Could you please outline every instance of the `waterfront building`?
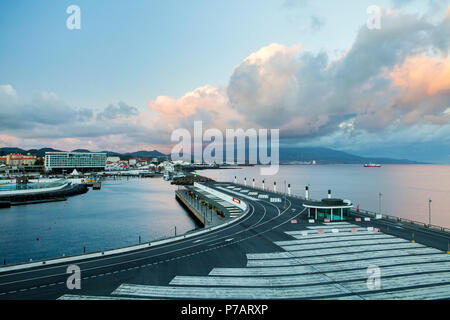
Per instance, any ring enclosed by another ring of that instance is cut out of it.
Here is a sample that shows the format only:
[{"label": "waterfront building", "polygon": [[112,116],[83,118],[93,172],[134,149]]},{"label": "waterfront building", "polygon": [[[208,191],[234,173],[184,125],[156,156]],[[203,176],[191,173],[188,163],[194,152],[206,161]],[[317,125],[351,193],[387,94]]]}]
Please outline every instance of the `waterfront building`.
[{"label": "waterfront building", "polygon": [[350,210],[353,206],[351,200],[346,200],[331,198],[326,198],[319,201],[306,201],[303,205],[308,211],[308,218],[320,221],[325,221],[329,222],[338,221],[348,220],[349,216]]},{"label": "waterfront building", "polygon": [[6,165],[11,166],[24,166],[33,165],[35,164],[37,160],[37,156],[28,154],[27,155],[23,155],[18,153],[11,153],[6,156]]},{"label": "waterfront building", "polygon": [[120,157],[116,156],[111,156],[107,157],[106,162],[109,163],[107,162],[114,163],[118,163],[120,161]]},{"label": "waterfront building", "polygon": [[106,165],[106,153],[75,152],[45,152],[45,167],[46,171],[54,171],[65,172],[63,171],[72,172],[74,168],[81,172],[88,171],[97,171],[104,170]]}]

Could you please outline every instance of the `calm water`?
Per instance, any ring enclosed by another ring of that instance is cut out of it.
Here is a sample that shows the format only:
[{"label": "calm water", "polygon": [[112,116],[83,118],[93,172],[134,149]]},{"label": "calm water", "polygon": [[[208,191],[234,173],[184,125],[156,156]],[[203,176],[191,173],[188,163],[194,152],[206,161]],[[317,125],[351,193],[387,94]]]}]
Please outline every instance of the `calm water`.
[{"label": "calm water", "polygon": [[[20,206],[0,210],[0,262],[14,263],[59,256],[82,253],[84,245],[88,252],[136,244],[140,234],[143,242],[174,235],[174,227],[177,226],[177,235],[196,228],[192,219],[176,201],[174,197],[175,187],[160,179],[131,179],[127,180],[104,181],[100,191],[91,190],[86,194],[68,198],[68,201],[34,205]],[[432,224],[450,227],[450,166],[385,165],[380,168],[364,168],[359,165],[323,165],[309,166],[281,166],[277,177],[265,176],[266,187],[273,188],[273,181],[277,181],[278,191],[284,191],[284,181],[291,184],[293,193],[304,195],[304,186],[309,184],[311,197],[317,199],[326,197],[328,188],[332,190],[333,196],[352,200],[363,209],[378,211],[380,191],[382,195],[382,212],[388,214],[424,222],[428,222],[428,199],[432,197]],[[258,167],[248,167],[240,169],[214,170],[204,170],[198,173],[222,181],[233,181],[235,174],[241,183],[246,176],[249,186],[254,176],[259,187],[262,179]]]},{"label": "calm water", "polygon": [[[379,193],[382,192],[381,203],[381,209],[382,213],[428,223],[428,199],[432,198],[431,211],[433,224],[450,228],[450,166],[426,165],[385,165],[380,168],[365,168],[360,165],[318,165],[312,166],[281,166],[277,177],[265,176],[265,186],[273,189],[273,182],[277,181],[277,191],[284,191],[284,181],[291,184],[292,192],[296,194],[304,195],[304,186],[310,184],[310,195],[314,200],[327,197],[327,190],[332,189],[332,196],[352,200],[355,205],[360,204],[359,208],[379,212]],[[261,186],[261,178],[258,167],[247,167],[240,169],[214,170],[203,170],[200,174],[219,180],[233,181],[235,175],[242,184],[246,176],[247,182],[250,186],[254,177],[257,186]]]},{"label": "calm water", "polygon": [[[178,235],[196,228],[195,224],[182,207],[176,202],[174,192],[176,188],[164,180],[156,179],[139,179],[103,181],[101,191],[91,190],[86,194],[68,198],[68,201],[22,206],[17,206],[6,209],[0,209],[0,264],[6,258],[7,264],[52,257],[82,253],[85,245],[88,252],[124,246],[138,243],[140,234],[142,241],[154,240],[161,237],[174,235],[176,225]],[[40,241],[35,241],[38,236]]]}]

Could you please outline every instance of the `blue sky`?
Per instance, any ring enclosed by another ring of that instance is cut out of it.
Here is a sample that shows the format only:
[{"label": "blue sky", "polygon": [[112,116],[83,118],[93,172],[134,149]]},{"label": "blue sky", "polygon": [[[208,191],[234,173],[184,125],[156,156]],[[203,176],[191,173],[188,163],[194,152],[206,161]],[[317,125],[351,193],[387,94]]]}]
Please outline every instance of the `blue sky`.
[{"label": "blue sky", "polygon": [[[407,157],[419,160],[442,159],[449,162],[447,132],[448,88],[441,82],[431,96],[423,97],[423,91],[405,86],[405,78],[414,76],[406,71],[411,64],[424,61],[439,73],[437,65],[448,62],[446,40],[436,40],[438,34],[446,35],[448,25],[444,17],[450,1],[430,0],[425,1],[411,0],[358,1],[264,0],[225,1],[213,0],[167,1],[77,0],[65,1],[39,0],[0,1],[0,106],[4,112],[0,117],[0,144],[26,147],[65,146],[132,151],[138,148],[161,148],[166,144],[170,131],[190,119],[204,120],[208,125],[223,128],[237,122],[246,127],[279,126],[290,145],[311,145],[334,146],[342,150],[371,155]],[[364,29],[367,18],[367,7],[374,4],[383,7],[386,25],[378,34],[383,34],[387,46],[364,51],[379,36]],[[81,8],[81,30],[66,29],[66,8],[74,3]],[[400,33],[412,29],[412,36],[429,32],[429,38],[411,39],[408,43]],[[33,113],[25,119],[23,127],[14,126],[15,116]],[[421,144],[423,152],[408,153],[411,145]],[[286,93],[281,101],[276,92],[265,93],[272,88]],[[415,106],[405,96],[421,96]],[[330,94],[333,100],[316,100]],[[354,84],[353,76],[362,78],[360,83]],[[436,79],[442,74],[425,74]],[[386,137],[396,137],[385,144]],[[272,114],[282,115],[275,120]],[[161,121],[166,128],[159,128]]]},{"label": "blue sky", "polygon": [[[206,83],[219,86],[226,85],[233,69],[246,57],[263,46],[275,42],[290,46],[301,42],[304,48],[311,51],[325,50],[332,55],[345,52],[352,43],[358,29],[367,19],[366,9],[374,1],[354,1],[350,2],[324,1],[193,0],[189,1],[174,0],[164,1],[135,0],[131,1],[113,0],[58,1],[48,0],[20,0],[16,1],[2,1],[0,5],[0,37],[1,41],[0,60],[0,83],[11,83],[20,94],[27,96],[40,91],[54,92],[72,104],[103,109],[107,104],[123,100],[140,108],[145,108],[147,101],[160,95],[179,96]],[[65,23],[67,18],[66,9],[71,4],[80,5],[82,24],[82,30],[67,30]],[[322,30],[314,31],[311,27],[311,17],[317,17],[323,20]],[[390,1],[378,1],[379,5],[389,6]]]}]

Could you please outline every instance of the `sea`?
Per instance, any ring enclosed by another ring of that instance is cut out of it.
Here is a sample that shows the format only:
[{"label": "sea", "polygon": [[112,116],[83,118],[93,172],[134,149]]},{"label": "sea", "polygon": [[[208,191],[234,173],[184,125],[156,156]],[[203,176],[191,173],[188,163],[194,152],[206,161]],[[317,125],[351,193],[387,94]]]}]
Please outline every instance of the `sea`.
[{"label": "sea", "polygon": [[[122,178],[103,181],[101,190],[91,190],[85,194],[69,197],[67,201],[18,206],[0,210],[0,264],[10,264],[78,254],[121,247],[135,244],[150,241],[194,231],[199,227],[175,199],[175,190],[179,188],[160,178]],[[431,223],[435,225],[450,228],[450,166],[438,165],[384,165],[379,168],[366,168],[361,165],[282,165],[275,176],[261,176],[259,166],[228,169],[210,169],[198,171],[198,174],[212,178],[218,181],[234,182],[234,177],[242,184],[245,179],[250,187],[255,179],[256,187],[261,187],[264,178],[266,188],[273,189],[275,181],[278,191],[286,192],[289,184],[293,194],[305,195],[305,186],[309,187],[311,199],[324,199],[330,189],[333,197],[351,200],[355,207],[367,210],[427,223],[431,212]]]}]

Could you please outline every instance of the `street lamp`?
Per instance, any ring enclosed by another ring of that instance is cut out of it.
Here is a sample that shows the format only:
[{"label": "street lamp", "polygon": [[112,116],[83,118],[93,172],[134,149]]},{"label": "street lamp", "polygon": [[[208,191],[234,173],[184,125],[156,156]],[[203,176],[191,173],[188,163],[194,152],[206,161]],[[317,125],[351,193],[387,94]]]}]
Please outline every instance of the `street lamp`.
[{"label": "street lamp", "polygon": [[432,203],[431,197],[428,202],[429,206],[429,226],[431,226],[431,201]]},{"label": "street lamp", "polygon": [[381,202],[382,194],[380,191],[379,196],[379,214],[381,214]]}]

